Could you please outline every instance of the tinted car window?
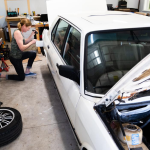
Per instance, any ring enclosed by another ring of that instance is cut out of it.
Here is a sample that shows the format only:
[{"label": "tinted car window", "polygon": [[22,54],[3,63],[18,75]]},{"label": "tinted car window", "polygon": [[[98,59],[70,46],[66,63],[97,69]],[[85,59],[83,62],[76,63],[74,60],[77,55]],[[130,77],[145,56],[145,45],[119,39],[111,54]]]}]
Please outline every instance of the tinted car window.
[{"label": "tinted car window", "polygon": [[68,26],[68,25],[65,21],[61,20],[60,21],[57,28],[54,39],[54,43],[56,46],[59,52],[61,53],[62,51],[64,39]]},{"label": "tinted car window", "polygon": [[104,33],[96,32],[88,36],[87,48],[86,59],[86,90],[90,92],[100,94],[104,94],[115,84],[133,67],[141,60],[147,55],[150,53],[150,29],[145,30],[139,29],[135,29],[137,30],[131,30],[117,31],[108,33]]},{"label": "tinted car window", "polygon": [[73,66],[78,70],[80,70],[80,41],[81,35],[79,31],[72,27],[71,27],[69,32],[65,46],[63,57],[67,64]]}]

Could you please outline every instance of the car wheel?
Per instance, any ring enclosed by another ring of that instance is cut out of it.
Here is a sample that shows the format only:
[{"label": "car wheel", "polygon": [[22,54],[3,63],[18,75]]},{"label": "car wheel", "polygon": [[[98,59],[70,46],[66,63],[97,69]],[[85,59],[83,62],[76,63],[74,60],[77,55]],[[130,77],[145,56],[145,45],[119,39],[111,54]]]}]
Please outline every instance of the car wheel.
[{"label": "car wheel", "polygon": [[20,134],[22,130],[22,121],[21,114],[16,109],[5,107],[1,107],[0,110],[0,147],[5,145],[15,140]]}]

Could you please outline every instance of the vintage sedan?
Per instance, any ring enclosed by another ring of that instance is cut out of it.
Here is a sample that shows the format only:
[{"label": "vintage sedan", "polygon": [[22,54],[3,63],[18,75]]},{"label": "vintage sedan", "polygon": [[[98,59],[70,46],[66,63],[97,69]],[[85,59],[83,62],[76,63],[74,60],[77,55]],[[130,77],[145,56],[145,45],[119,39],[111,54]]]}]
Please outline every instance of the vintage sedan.
[{"label": "vintage sedan", "polygon": [[58,15],[52,24],[49,30],[44,30],[43,34],[44,48],[48,64],[59,92],[61,98],[73,129],[74,134],[77,140],[80,150],[130,150],[146,150],[150,149],[150,95],[150,28],[150,18],[148,17],[130,13],[122,12],[106,12],[100,13],[88,13],[67,15]]}]

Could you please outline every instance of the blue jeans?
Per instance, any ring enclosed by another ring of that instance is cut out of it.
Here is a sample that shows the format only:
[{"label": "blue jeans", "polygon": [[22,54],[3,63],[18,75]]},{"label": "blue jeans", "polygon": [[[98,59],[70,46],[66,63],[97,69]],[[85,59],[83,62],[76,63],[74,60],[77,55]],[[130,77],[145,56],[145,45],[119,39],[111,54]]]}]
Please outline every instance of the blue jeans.
[{"label": "blue jeans", "polygon": [[22,58],[21,59],[17,59],[10,57],[10,61],[13,65],[18,75],[8,75],[7,78],[9,80],[11,80],[24,81],[25,77],[24,69],[23,67],[22,60],[29,58],[27,66],[28,69],[32,68],[32,63],[33,65],[34,60],[36,57],[36,53],[34,52],[23,52]]}]

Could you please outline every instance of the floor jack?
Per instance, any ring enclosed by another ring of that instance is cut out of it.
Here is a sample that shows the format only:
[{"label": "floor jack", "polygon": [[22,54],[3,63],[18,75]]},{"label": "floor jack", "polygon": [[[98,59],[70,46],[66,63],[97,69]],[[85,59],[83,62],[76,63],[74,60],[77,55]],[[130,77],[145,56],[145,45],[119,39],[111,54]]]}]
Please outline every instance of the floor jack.
[{"label": "floor jack", "polygon": [[7,71],[9,71],[9,67],[6,63],[4,59],[4,55],[0,54],[0,59],[2,62],[0,69],[0,72],[5,71],[9,72]]}]

